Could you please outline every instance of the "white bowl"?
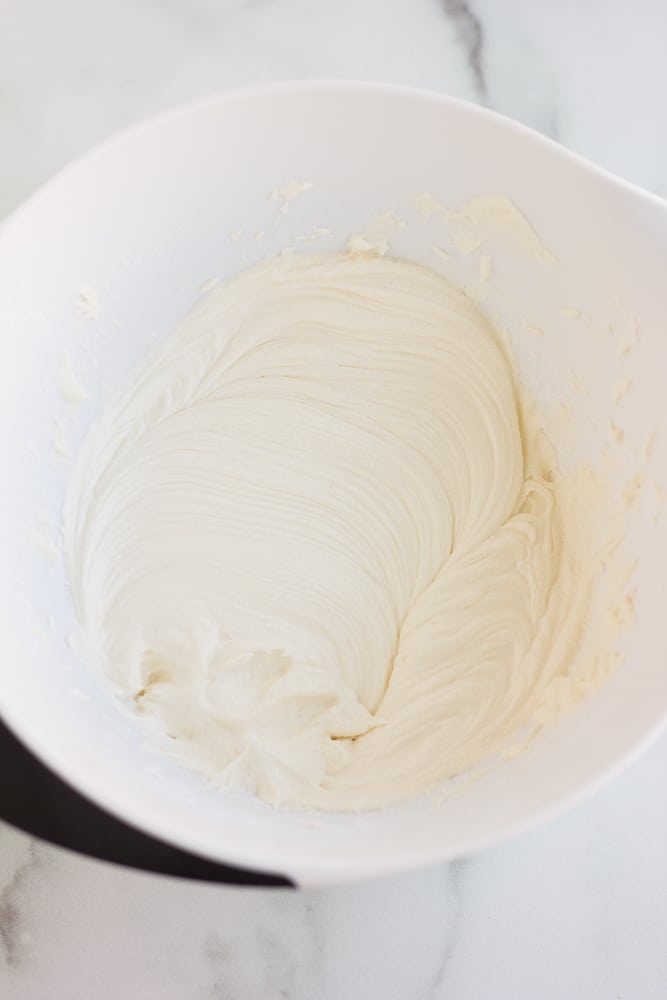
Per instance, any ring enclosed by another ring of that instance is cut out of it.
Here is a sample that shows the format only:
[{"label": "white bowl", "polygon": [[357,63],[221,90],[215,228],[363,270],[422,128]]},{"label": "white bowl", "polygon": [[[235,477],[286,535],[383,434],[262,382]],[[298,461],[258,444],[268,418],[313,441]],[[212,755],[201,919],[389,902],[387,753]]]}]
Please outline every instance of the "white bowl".
[{"label": "white bowl", "polygon": [[[641,461],[642,444],[657,429],[650,474],[667,484],[664,381],[667,370],[667,210],[660,200],[614,178],[521,126],[473,106],[436,95],[394,87],[347,83],[308,83],[255,89],[217,97],[155,119],[105,144],[69,168],[28,202],[0,229],[0,322],[6,350],[0,376],[2,485],[0,626],[2,639],[0,710],[8,725],[53,769],[97,803],[154,835],[213,859],[283,874],[302,884],[321,884],[388,873],[441,861],[501,840],[563,809],[616,772],[653,738],[667,717],[667,640],[665,590],[667,517],[660,518],[659,497],[648,487],[632,518],[626,546],[641,555],[636,577],[637,624],[624,640],[624,662],[596,693],[544,733],[530,750],[441,802],[420,802],[369,814],[321,816],[278,811],[239,795],[227,797],[208,791],[198,777],[145,751],[138,733],[66,644],[75,624],[61,561],[49,562],[29,538],[50,529],[36,526],[36,507],[46,508],[57,526],[69,467],[53,451],[54,420],[66,410],[54,376],[66,350],[92,395],[64,427],[73,450],[112,390],[192,305],[206,279],[239,269],[242,252],[250,263],[320,226],[334,229],[313,245],[337,249],[376,212],[392,207],[409,216],[410,194],[427,190],[452,207],[482,194],[503,193],[517,204],[560,264],[552,266],[526,256],[510,238],[494,247],[495,275],[483,288],[476,284],[473,255],[447,262],[433,254],[438,219],[418,219],[395,239],[392,251],[438,267],[485,297],[486,305],[509,329],[525,383],[544,399],[549,430],[566,459],[599,456],[614,412],[621,414],[625,437],[619,448],[629,474]],[[269,192],[284,183],[303,180],[314,184],[281,215]],[[91,321],[75,306],[82,287],[94,287],[100,304],[100,318]],[[635,313],[639,322],[639,342],[626,354],[618,354],[618,338]],[[610,384],[627,373],[634,386],[615,412]],[[555,419],[561,400],[568,399],[573,421]],[[572,369],[591,391],[573,391]],[[240,241],[228,237],[239,226],[246,227]]]}]

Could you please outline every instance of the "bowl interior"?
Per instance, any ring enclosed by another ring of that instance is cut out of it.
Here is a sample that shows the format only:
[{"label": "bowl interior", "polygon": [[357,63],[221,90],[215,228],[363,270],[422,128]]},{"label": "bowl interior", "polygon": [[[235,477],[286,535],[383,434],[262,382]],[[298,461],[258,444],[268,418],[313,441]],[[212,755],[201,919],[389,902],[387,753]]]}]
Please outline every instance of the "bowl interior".
[{"label": "bowl interior", "polygon": [[[4,657],[0,709],[7,721],[46,762],[99,803],[156,835],[215,859],[268,869],[309,884],[382,873],[454,856],[498,839],[560,808],[629,758],[661,724],[667,713],[667,636],[664,624],[664,554],[667,549],[667,516],[662,516],[661,482],[667,485],[667,446],[661,428],[664,413],[667,211],[659,201],[619,183],[524,129],[460,102],[397,88],[307,83],[224,96],[158,119],[96,150],[56,179],[7,222],[0,232],[0,321],[7,359],[0,373],[0,446],[4,470],[0,540],[4,561],[0,610]],[[426,263],[467,287],[507,333],[524,382],[541,400],[546,423],[564,461],[598,461],[613,419],[624,431],[615,454],[624,476],[645,469],[646,484],[630,513],[626,549],[641,556],[635,579],[637,624],[622,640],[624,662],[601,689],[545,733],[529,751],[444,799],[361,815],[322,816],[280,812],[238,794],[220,796],[193,775],[143,749],[137,732],[70,648],[75,625],[61,558],[54,558],[63,496],[71,465],[62,451],[74,451],[101,407],[153,345],[185,315],[205,283],[291,245],[302,251],[343,248],[350,234],[365,228],[373,214],[392,209],[409,223],[391,240],[391,252]],[[478,253],[438,255],[432,247],[448,247],[441,214],[423,217],[411,196],[425,190],[453,209],[476,197],[501,194],[513,199],[557,263],[534,254],[514,233],[499,227],[489,241],[494,274],[482,281]],[[75,408],[63,400],[56,379],[66,352],[90,397]],[[302,180],[313,184],[282,209],[274,189]],[[625,397],[615,404],[612,393],[624,379],[631,382]],[[644,448],[655,430],[648,471]]]}]

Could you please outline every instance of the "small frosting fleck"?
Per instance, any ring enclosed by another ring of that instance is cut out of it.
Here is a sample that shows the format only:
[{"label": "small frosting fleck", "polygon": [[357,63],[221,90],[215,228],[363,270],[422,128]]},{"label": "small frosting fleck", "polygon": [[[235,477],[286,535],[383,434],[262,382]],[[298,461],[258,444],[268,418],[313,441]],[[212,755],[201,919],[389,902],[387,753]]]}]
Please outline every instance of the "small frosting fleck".
[{"label": "small frosting fleck", "polygon": [[80,289],[76,305],[78,310],[86,319],[94,320],[100,317],[101,310],[97,293],[95,289],[89,286],[85,286]]},{"label": "small frosting fleck", "polygon": [[80,380],[75,373],[70,356],[67,354],[63,354],[58,370],[58,385],[63,398],[67,403],[78,404],[87,399],[88,395]]},{"label": "small frosting fleck", "polygon": [[286,215],[288,211],[290,202],[303,193],[313,188],[313,183],[306,181],[296,181],[281,186],[274,189],[270,196],[272,200],[278,202],[278,209],[281,214]]}]

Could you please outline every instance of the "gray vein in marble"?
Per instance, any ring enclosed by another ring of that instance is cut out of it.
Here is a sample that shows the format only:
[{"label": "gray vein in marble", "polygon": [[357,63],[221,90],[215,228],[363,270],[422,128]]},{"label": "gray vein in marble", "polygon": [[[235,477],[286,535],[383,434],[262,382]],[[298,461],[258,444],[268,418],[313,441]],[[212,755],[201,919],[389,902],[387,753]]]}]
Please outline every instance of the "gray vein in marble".
[{"label": "gray vein in marble", "polygon": [[318,903],[318,896],[309,895],[306,899],[304,914],[306,920],[310,941],[310,971],[316,982],[322,977],[323,969],[322,963],[326,933],[322,923],[322,916],[321,907]]},{"label": "gray vein in marble", "polygon": [[294,977],[298,969],[298,963],[287,943],[273,929],[259,926],[256,931],[256,938],[258,946],[258,953],[262,958],[264,963],[267,986],[271,986],[279,996],[289,996]]},{"label": "gray vein in marble", "polygon": [[[324,934],[321,924],[321,892],[307,890],[296,894],[289,890],[269,894],[268,907],[275,915],[275,920],[278,926],[284,925],[289,918],[298,929],[303,941],[308,941],[308,946],[301,955],[299,962],[300,970],[305,980],[319,983],[322,976],[322,965]],[[260,928],[257,935],[260,945],[265,934]],[[296,971],[296,965],[292,970],[293,975]]]},{"label": "gray vein in marble", "polygon": [[446,880],[444,890],[448,895],[450,903],[451,921],[447,940],[443,942],[441,958],[431,980],[424,993],[422,1000],[438,1000],[446,995],[442,989],[448,975],[450,963],[458,944],[462,928],[463,898],[462,885],[470,860],[462,857],[451,862],[442,870]]},{"label": "gray vein in marble", "polygon": [[31,840],[29,847],[27,859],[17,867],[11,879],[0,894],[0,953],[3,957],[6,967],[14,968],[20,963],[24,942],[21,930],[21,915],[20,898],[26,884],[27,878],[41,862],[36,842]]},{"label": "gray vein in marble", "polygon": [[272,5],[275,0],[226,0],[224,7],[220,4],[194,3],[185,4],[180,0],[153,0],[152,6],[158,16],[162,15],[166,12],[180,22],[183,28],[192,31],[204,31],[208,33],[228,24],[229,20],[240,14],[250,13],[254,10]]},{"label": "gray vein in marble", "polygon": [[210,986],[209,997],[213,1000],[232,1000],[232,995],[228,992],[225,984],[226,972],[233,955],[233,949],[227,944],[215,933],[211,933],[207,938],[204,944],[204,954],[213,972],[213,980]]},{"label": "gray vein in marble", "polygon": [[303,894],[283,893],[244,893],[235,895],[235,922],[212,930],[205,939],[203,952],[207,967],[207,984],[203,995],[209,1000],[235,1000],[238,995],[230,985],[242,982],[247,995],[269,997],[317,996],[321,977],[321,949],[318,930],[319,920],[314,900]]},{"label": "gray vein in marble", "polygon": [[469,67],[472,73],[478,96],[485,101],[487,97],[487,87],[483,65],[484,34],[481,22],[466,0],[442,0],[443,6],[447,16],[451,18],[465,50]]}]

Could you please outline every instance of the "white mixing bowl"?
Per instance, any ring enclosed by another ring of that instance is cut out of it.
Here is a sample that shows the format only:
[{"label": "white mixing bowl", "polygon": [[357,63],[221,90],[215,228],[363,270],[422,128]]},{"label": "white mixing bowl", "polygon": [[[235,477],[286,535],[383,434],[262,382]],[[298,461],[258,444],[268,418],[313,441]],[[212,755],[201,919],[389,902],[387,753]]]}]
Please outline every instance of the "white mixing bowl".
[{"label": "white mixing bowl", "polygon": [[[613,417],[625,433],[617,448],[629,475],[641,466],[644,441],[656,429],[650,476],[667,485],[667,434],[663,433],[667,363],[667,208],[656,198],[616,179],[523,127],[466,103],[401,88],[347,83],[305,83],[231,93],[160,117],[105,144],[62,173],[8,220],[0,231],[0,324],[5,352],[0,374],[2,482],[0,629],[2,648],[0,710],[7,723],[44,761],[87,796],[137,827],[209,858],[286,875],[301,884],[322,884],[402,870],[454,857],[496,842],[556,813],[620,769],[655,735],[667,717],[666,516],[660,517],[660,486],[647,485],[631,516],[626,548],[641,555],[636,575],[636,624],[623,639],[624,661],[602,688],[546,731],[526,753],[503,764],[448,799],[357,815],[309,815],[276,810],[240,795],[216,795],[196,776],[143,750],[138,732],[72,652],[67,641],[75,626],[62,560],[49,561],[44,535],[55,541],[70,466],[52,448],[64,434],[73,451],[105,401],[154,343],[188,311],[206,279],[231,272],[322,226],[333,229],[302,248],[341,248],[351,232],[363,229],[373,213],[392,207],[413,222],[392,243],[392,252],[427,263],[469,286],[508,329],[524,380],[544,401],[548,429],[565,460],[599,457]],[[499,233],[493,249],[494,275],[481,285],[474,253],[445,260],[431,250],[446,239],[436,215],[424,220],[410,205],[410,195],[427,190],[452,207],[483,194],[502,193],[516,203],[559,263],[554,265],[525,253],[520,241]],[[66,351],[91,397],[68,413],[55,377]],[[296,180],[313,183],[282,215],[272,189]],[[76,306],[83,288],[96,290],[98,319]],[[612,385],[627,376],[633,385],[619,404],[612,401]]]}]

